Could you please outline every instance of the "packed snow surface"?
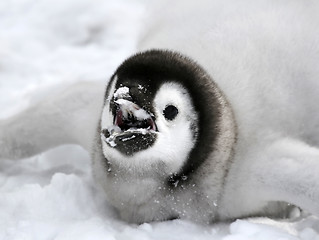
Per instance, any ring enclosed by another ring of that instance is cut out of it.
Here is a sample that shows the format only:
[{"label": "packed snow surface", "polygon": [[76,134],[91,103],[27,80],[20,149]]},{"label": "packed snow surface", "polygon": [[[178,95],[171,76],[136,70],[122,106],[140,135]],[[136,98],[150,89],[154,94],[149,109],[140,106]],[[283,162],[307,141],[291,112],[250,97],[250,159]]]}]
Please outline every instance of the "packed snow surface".
[{"label": "packed snow surface", "polygon": [[[92,180],[89,154],[80,147],[73,145],[65,145],[30,158],[18,160],[0,159],[0,240],[23,239],[37,240],[54,239],[58,240],[67,239],[121,239],[125,240],[130,239],[144,240],[153,239],[186,239],[263,240],[297,240],[319,240],[319,218],[309,215],[304,215],[288,220],[276,220],[265,218],[255,218],[238,220],[228,223],[220,223],[207,226],[203,226],[187,221],[177,220],[136,225],[121,221],[105,199],[105,194]],[[46,0],[42,1],[32,0],[1,0],[0,8],[0,117],[5,118],[22,110],[35,101],[39,101],[50,92],[54,91],[58,83],[64,82],[66,84],[80,80],[93,81],[106,81],[123,59],[133,52],[144,11],[144,3],[136,1],[114,0]]]}]

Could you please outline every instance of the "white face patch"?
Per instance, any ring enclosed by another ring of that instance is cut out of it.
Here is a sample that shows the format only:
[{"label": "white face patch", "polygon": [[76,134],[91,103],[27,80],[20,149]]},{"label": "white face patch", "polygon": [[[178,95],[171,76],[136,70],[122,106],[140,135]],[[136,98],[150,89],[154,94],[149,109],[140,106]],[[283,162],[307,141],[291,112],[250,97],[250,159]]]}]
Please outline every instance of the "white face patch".
[{"label": "white face patch", "polygon": [[[151,150],[162,156],[162,160],[166,162],[171,169],[172,172],[177,172],[182,167],[194,145],[196,140],[196,133],[194,133],[194,127],[197,128],[198,120],[198,116],[193,107],[193,103],[187,90],[180,84],[172,82],[169,82],[162,85],[162,86],[157,93],[154,100],[154,105],[157,117],[156,122],[159,133],[157,141]],[[166,119],[163,112],[167,106],[172,106],[177,107],[178,113],[173,120]]]},{"label": "white face patch", "polygon": [[[193,107],[191,99],[187,90],[180,84],[172,82],[167,82],[160,87],[156,94],[152,104],[154,109],[155,121],[157,129],[155,142],[149,147],[144,150],[136,152],[131,156],[125,155],[119,151],[114,143],[110,144],[111,139],[106,139],[102,136],[102,142],[103,152],[105,156],[111,163],[115,163],[132,171],[144,172],[147,171],[155,171],[154,166],[164,164],[166,174],[171,174],[179,171],[184,164],[190,152],[194,146],[196,139],[196,133],[194,132],[197,127],[198,116]],[[107,101],[102,113],[101,130],[106,129],[114,129],[114,117],[110,108],[109,100]],[[118,97],[129,94],[129,88],[125,87],[121,87],[115,93]],[[168,106],[176,111],[173,114],[173,118],[169,118],[164,114],[165,110]],[[137,144],[135,136],[131,135],[129,138],[125,139],[125,144]],[[116,82],[114,81],[110,89],[110,94],[114,94]],[[138,116],[142,119],[154,114],[143,112],[142,116]],[[125,99],[118,99],[118,103],[123,103]],[[125,106],[129,106],[133,108],[138,107],[131,106],[125,102]],[[112,95],[107,98],[112,100]],[[131,131],[130,129],[125,131]]]}]

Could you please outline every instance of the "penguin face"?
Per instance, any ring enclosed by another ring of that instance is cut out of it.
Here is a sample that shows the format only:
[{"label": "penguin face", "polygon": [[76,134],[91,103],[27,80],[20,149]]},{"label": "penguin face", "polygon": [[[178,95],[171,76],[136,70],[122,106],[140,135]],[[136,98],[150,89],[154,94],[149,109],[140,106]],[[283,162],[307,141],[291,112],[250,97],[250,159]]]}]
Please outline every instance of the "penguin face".
[{"label": "penguin face", "polygon": [[194,172],[209,156],[215,147],[216,139],[220,135],[219,126],[222,107],[220,102],[223,98],[216,85],[205,71],[197,64],[183,55],[165,50],[152,50],[137,54],[129,58],[116,70],[107,87],[100,126],[100,130],[103,154],[108,164],[127,172],[132,171],[140,175],[163,174],[168,180],[169,184],[179,181]]},{"label": "penguin face", "polygon": [[179,83],[175,81],[163,81],[155,93],[153,87],[137,80],[131,82],[123,81],[116,75],[111,85],[110,94],[106,99],[106,103],[103,111],[101,125],[103,153],[110,162],[114,164],[114,162],[122,166],[127,166],[132,169],[140,169],[151,168],[157,165],[163,165],[166,173],[171,173],[178,172],[196,142],[198,121],[197,114],[193,106],[192,100],[187,90]]}]

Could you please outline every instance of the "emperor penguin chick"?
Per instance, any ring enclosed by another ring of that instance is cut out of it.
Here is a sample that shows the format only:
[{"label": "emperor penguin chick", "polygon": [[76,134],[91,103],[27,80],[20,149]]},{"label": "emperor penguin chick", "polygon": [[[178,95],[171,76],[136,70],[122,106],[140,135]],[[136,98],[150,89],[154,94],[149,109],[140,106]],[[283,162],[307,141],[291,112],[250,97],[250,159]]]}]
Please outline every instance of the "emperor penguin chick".
[{"label": "emperor penguin chick", "polygon": [[[235,102],[233,108],[220,88],[204,69],[191,59],[176,52],[165,50],[149,50],[137,54],[127,59],[116,71],[109,82],[105,94],[103,108],[92,153],[94,175],[106,192],[108,200],[119,212],[122,218],[130,222],[138,223],[179,218],[205,223],[251,216],[287,217],[291,204],[296,205],[315,214],[319,214],[319,182],[317,178],[319,170],[319,150],[289,135],[293,133],[293,126],[278,127],[283,121],[276,120],[260,122],[260,117],[267,113],[268,106],[259,106],[258,100],[246,102],[246,109],[239,109]],[[238,91],[258,91],[258,89],[246,89],[244,81]],[[277,103],[279,110],[291,102],[281,102]],[[255,111],[256,118],[241,122],[247,116],[252,116]],[[266,91],[260,91],[261,96],[269,96]],[[256,132],[249,136],[248,132]],[[299,124],[296,118],[295,125]]]},{"label": "emperor penguin chick", "polygon": [[177,53],[167,51],[153,50],[138,54],[128,59],[120,66],[112,77],[107,87],[100,124],[97,131],[95,148],[93,152],[93,170],[98,180],[106,191],[108,199],[119,211],[122,217],[131,222],[140,222],[178,218],[185,218],[203,222],[208,222],[217,218],[217,208],[231,159],[236,137],[236,126],[232,111],[225,97],[218,87],[201,67],[191,60]]}]

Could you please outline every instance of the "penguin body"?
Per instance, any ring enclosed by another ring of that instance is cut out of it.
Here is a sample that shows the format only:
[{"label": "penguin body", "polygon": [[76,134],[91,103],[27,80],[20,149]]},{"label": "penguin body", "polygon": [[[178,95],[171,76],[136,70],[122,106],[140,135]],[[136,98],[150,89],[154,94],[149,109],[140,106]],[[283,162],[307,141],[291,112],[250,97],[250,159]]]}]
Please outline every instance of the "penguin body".
[{"label": "penguin body", "polygon": [[[105,98],[105,103],[100,124],[96,138],[98,143],[93,155],[93,169],[98,180],[106,190],[109,201],[119,209],[122,217],[131,222],[140,222],[177,218],[183,216],[193,220],[209,222],[216,213],[216,204],[219,199],[229,161],[231,157],[236,136],[236,128],[232,113],[226,99],[203,69],[190,59],[174,52],[153,50],[138,54],[125,61],[117,70],[111,80]],[[204,193],[199,190],[204,184],[199,178],[208,179],[212,175],[214,184],[208,186],[210,190]],[[143,117],[139,120],[141,109],[145,112]],[[130,110],[134,104],[136,112]],[[214,162],[207,159],[219,159]]]}]

